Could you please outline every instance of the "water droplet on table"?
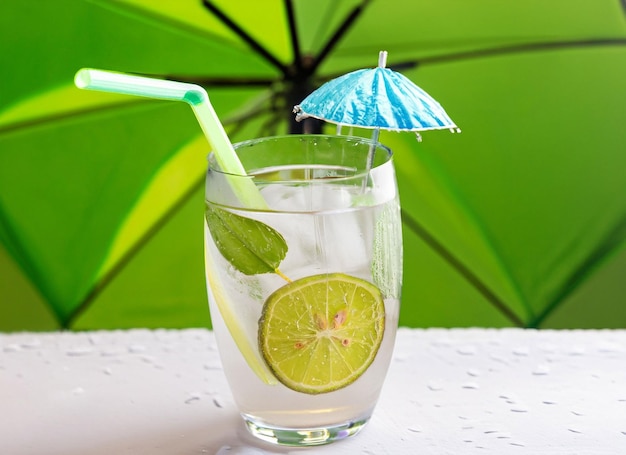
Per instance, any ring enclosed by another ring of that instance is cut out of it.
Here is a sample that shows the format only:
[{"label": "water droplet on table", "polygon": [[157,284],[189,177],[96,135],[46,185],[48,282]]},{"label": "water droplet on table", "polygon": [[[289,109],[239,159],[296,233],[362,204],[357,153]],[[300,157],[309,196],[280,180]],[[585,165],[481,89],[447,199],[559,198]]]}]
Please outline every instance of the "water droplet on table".
[{"label": "water droplet on table", "polygon": [[567,354],[571,356],[581,356],[585,354],[585,348],[580,346],[573,346],[568,352]]},{"label": "water droplet on table", "polygon": [[462,385],[463,390],[464,389],[471,389],[473,390],[478,389],[480,388],[478,384],[475,382],[467,382]]},{"label": "water droplet on table", "polygon": [[474,355],[476,352],[476,347],[472,345],[468,345],[464,346],[458,347],[456,352],[462,355]]},{"label": "water droplet on table", "polygon": [[546,375],[550,372],[550,368],[548,365],[542,364],[541,365],[537,365],[533,371],[532,372],[533,375]]},{"label": "water droplet on table", "polygon": [[621,351],[620,346],[620,345],[614,342],[607,341],[605,342],[601,342],[597,344],[597,350],[602,353],[612,353],[619,352]]},{"label": "water droplet on table", "polygon": [[429,382],[427,386],[429,390],[434,391],[440,391],[444,388],[443,387],[441,384],[433,382]]},{"label": "water droplet on table", "polygon": [[139,353],[144,352],[146,351],[146,347],[142,345],[136,344],[128,347],[128,351],[131,353]]},{"label": "water droplet on table", "polygon": [[402,363],[407,361],[409,359],[409,355],[403,354],[396,354],[393,356],[393,360],[396,362]]},{"label": "water droplet on table", "polygon": [[30,340],[25,342],[20,343],[20,347],[27,349],[35,349],[41,347],[41,342],[38,338],[34,338]]},{"label": "water droplet on table", "polygon": [[93,353],[93,348],[86,346],[82,347],[76,347],[69,349],[66,351],[66,355],[74,357],[76,356],[80,356],[89,355]]},{"label": "water droplet on table", "polygon": [[512,350],[513,354],[519,356],[528,356],[530,352],[529,348],[524,346],[523,347],[519,347]]},{"label": "water droplet on table", "polygon": [[19,345],[15,344],[10,344],[4,347],[3,346],[3,351],[7,353],[16,352],[20,351],[21,350]]},{"label": "water droplet on table", "polygon": [[452,343],[453,342],[449,339],[445,338],[441,338],[430,342],[431,346],[438,347],[450,347]]},{"label": "water droplet on table", "polygon": [[491,354],[490,357],[492,360],[505,365],[509,365],[509,362],[503,357],[495,354]]},{"label": "water droplet on table", "polygon": [[520,405],[516,405],[510,409],[511,412],[520,413],[525,413],[529,411],[529,410],[526,406]]},{"label": "water droplet on table", "polygon": [[107,357],[112,357],[119,356],[125,354],[126,354],[127,351],[120,348],[110,348],[112,349],[108,349],[101,351],[101,355]]},{"label": "water droplet on table", "polygon": [[100,336],[95,334],[90,334],[88,338],[88,342],[89,341],[91,345],[97,345],[100,340]]},{"label": "water droplet on table", "polygon": [[543,352],[548,353],[555,353],[557,350],[557,345],[556,345],[552,343],[543,343],[539,345],[539,347]]}]

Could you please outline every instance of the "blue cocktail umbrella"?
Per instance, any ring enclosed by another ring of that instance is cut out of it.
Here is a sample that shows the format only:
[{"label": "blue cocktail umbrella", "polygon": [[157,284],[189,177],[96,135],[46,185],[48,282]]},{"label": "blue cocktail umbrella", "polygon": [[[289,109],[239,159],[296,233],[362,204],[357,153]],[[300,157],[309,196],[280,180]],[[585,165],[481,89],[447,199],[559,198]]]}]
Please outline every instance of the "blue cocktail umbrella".
[{"label": "blue cocktail umbrella", "polygon": [[419,133],[421,131],[437,129],[449,129],[453,132],[461,131],[437,101],[406,77],[386,67],[387,51],[381,51],[377,68],[363,69],[351,72],[331,80],[323,85],[308,96],[298,105],[293,108],[297,121],[310,117],[344,126],[357,127],[375,130],[373,137],[377,141],[379,129],[394,131],[410,131]]}]

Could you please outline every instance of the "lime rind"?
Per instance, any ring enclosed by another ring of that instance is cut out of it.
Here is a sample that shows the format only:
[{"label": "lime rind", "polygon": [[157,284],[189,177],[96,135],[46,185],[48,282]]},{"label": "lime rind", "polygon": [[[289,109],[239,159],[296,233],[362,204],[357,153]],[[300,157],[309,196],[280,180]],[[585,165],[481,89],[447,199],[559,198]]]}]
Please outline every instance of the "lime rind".
[{"label": "lime rind", "polygon": [[350,385],[367,370],[375,358],[383,338],[385,322],[385,313],[383,297],[379,289],[371,283],[362,279],[339,273],[306,277],[287,284],[273,293],[265,302],[259,324],[259,346],[265,362],[276,378],[290,389],[309,394],[317,394],[331,392]]},{"label": "lime rind", "polygon": [[222,318],[231,336],[247,364],[260,380],[269,385],[276,385],[277,381],[261,357],[253,341],[247,335],[235,311],[235,307],[228,298],[226,290],[224,289],[216,271],[216,267],[210,254],[205,250],[206,276],[209,284],[208,288],[211,293]]}]

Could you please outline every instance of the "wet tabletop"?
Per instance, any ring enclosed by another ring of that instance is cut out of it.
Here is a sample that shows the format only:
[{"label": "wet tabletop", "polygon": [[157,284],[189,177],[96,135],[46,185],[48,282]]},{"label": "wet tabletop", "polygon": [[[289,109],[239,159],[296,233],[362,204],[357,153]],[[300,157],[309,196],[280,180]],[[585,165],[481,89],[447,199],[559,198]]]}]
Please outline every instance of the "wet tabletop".
[{"label": "wet tabletop", "polygon": [[204,329],[31,334],[0,334],[0,454],[88,455],[93,454],[270,454],[274,453],[327,454],[626,454],[626,331],[561,331],[454,329],[400,329],[391,367],[377,408],[369,425],[353,439],[307,450],[281,449],[251,440],[240,421],[222,372],[213,333]]}]

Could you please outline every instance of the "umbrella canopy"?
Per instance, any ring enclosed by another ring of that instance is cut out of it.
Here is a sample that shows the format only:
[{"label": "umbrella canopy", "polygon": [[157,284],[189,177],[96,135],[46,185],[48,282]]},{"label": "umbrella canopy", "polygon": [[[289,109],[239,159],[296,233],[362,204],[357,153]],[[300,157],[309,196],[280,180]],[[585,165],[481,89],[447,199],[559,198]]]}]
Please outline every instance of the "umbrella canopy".
[{"label": "umbrella canopy", "polygon": [[402,131],[420,131],[447,128],[454,132],[459,130],[440,104],[412,81],[401,74],[386,67],[387,51],[380,51],[379,66],[372,69],[360,69],[341,76],[327,82],[310,94],[298,105],[294,107],[297,122],[312,117],[342,126],[359,127],[379,130]]},{"label": "umbrella canopy", "polygon": [[[197,1],[99,0],[91,2],[5,2],[0,5],[0,35],[2,42],[0,113],[0,329],[209,325],[204,282],[202,243],[203,177],[207,145],[193,116],[186,105],[76,90],[72,78],[79,67],[94,67],[166,77],[204,85],[233,140],[298,131],[290,110],[323,82],[368,65],[380,48],[390,51],[389,67],[399,70],[442,103],[464,129],[462,136],[433,131],[421,145],[410,135],[381,132],[381,141],[395,150],[405,225],[405,272],[401,324],[416,326],[518,325],[548,327],[626,326],[625,287],[620,271],[626,263],[625,129],[621,126],[626,102],[622,79],[626,69],[626,32],[624,6],[619,0],[600,2],[563,0],[522,2],[393,1]],[[302,129],[319,130],[320,124],[304,123]]]}]

